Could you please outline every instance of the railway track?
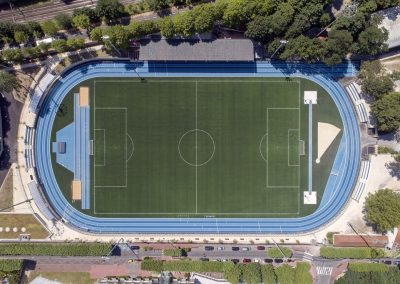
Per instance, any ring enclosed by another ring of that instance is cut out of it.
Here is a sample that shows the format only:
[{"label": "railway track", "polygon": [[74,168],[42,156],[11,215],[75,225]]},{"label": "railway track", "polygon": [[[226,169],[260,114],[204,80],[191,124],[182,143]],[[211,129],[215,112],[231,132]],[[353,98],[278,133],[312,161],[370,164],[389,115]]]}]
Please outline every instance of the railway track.
[{"label": "railway track", "polygon": [[[19,8],[14,5],[12,11],[10,8],[6,9],[0,10],[0,21],[20,22],[21,23],[31,21],[43,21],[54,18],[57,14],[61,13],[72,14],[75,9],[80,8],[86,7],[93,8],[96,6],[97,0],[74,0],[67,3],[61,1],[51,4],[35,7],[29,7]],[[123,4],[136,3],[140,2],[140,0],[119,0]]]}]

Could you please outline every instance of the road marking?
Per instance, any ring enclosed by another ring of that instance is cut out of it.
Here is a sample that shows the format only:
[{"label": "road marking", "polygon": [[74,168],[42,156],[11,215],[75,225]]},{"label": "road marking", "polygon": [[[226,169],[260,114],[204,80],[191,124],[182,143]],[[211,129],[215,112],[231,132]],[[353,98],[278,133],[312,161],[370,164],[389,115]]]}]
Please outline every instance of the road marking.
[{"label": "road marking", "polygon": [[328,267],[322,266],[324,267],[317,266],[316,268],[318,276],[319,275],[326,275],[330,276],[332,272],[333,268],[334,267]]}]

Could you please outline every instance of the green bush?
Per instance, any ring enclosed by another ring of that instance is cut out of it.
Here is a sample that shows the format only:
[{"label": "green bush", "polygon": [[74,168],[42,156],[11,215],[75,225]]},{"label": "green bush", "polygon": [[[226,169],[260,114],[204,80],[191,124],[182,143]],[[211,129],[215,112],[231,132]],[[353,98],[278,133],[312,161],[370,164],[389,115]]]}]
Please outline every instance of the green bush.
[{"label": "green bush", "polygon": [[141,263],[141,269],[147,271],[151,271],[160,272],[164,269],[163,268],[164,261],[160,260],[152,259],[144,259]]},{"label": "green bush", "polygon": [[0,255],[36,255],[59,256],[102,256],[106,255],[110,252],[112,248],[112,244],[96,243],[61,243],[57,244],[41,243],[0,243]]},{"label": "green bush", "polygon": [[233,284],[238,284],[240,281],[241,274],[242,272],[239,266],[234,264],[233,262],[226,262],[224,265],[224,278],[229,282]]},{"label": "green bush", "polygon": [[243,281],[246,283],[251,284],[255,284],[262,283],[261,265],[258,263],[249,263],[247,264],[241,264],[241,269],[243,276]]},{"label": "green bush", "polygon": [[23,260],[11,259],[4,259],[0,260],[0,271],[4,272],[19,271],[22,269],[23,265]]},{"label": "green bush", "polygon": [[378,154],[390,154],[394,155],[399,154],[399,152],[389,147],[383,146],[378,146]]},{"label": "green bush", "polygon": [[384,257],[385,253],[382,249],[366,248],[340,248],[326,247],[322,247],[320,250],[320,255],[325,258],[331,258],[329,259],[340,258],[360,259],[363,258],[377,258]]},{"label": "green bush", "polygon": [[183,253],[182,249],[176,248],[172,248],[170,249],[165,249],[164,248],[163,253],[165,256],[178,257],[179,257],[183,255]]},{"label": "green bush", "polygon": [[285,257],[291,257],[293,255],[292,250],[286,247],[279,247],[282,249],[280,250],[278,249],[280,248],[274,247],[269,249],[268,249],[267,253],[269,257],[274,258],[281,258],[283,257],[282,253],[284,253]]},{"label": "green bush", "polygon": [[297,282],[295,278],[295,269],[290,266],[286,264],[283,265],[278,267],[275,270],[276,276],[277,274],[278,283],[293,284],[297,283],[301,283],[302,282]]},{"label": "green bush", "polygon": [[338,233],[336,232],[328,232],[326,236],[327,239],[329,244],[333,244],[333,235]]},{"label": "green bush", "polygon": [[265,284],[273,284],[277,283],[277,277],[275,273],[274,268],[272,264],[266,264],[261,267],[261,270],[263,282]]},{"label": "green bush", "polygon": [[311,268],[309,263],[301,262],[296,263],[295,274],[296,283],[307,284],[312,284],[313,282],[312,276],[311,275],[309,271],[310,271],[310,267]]},{"label": "green bush", "polygon": [[383,263],[371,263],[359,262],[357,263],[349,263],[348,267],[348,271],[349,270],[356,272],[384,272],[388,271],[388,266]]}]

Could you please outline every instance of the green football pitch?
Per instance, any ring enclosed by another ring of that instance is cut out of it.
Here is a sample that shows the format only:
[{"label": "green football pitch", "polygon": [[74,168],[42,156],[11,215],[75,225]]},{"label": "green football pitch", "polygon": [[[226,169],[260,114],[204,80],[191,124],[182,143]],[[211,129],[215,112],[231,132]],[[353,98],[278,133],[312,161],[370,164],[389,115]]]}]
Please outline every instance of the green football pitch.
[{"label": "green football pitch", "polygon": [[[314,211],[318,205],[304,205],[302,196],[308,185],[308,106],[303,104],[303,92],[307,90],[318,90],[318,105],[314,107],[312,127],[316,130],[318,121],[328,122],[342,128],[339,114],[330,97],[322,88],[310,81],[302,79],[270,78],[149,78],[145,82],[135,79],[97,78],[84,82],[80,86],[90,86],[91,124],[91,136],[94,142],[94,154],[91,161],[91,183],[92,209],[84,212],[95,216],[114,217],[275,217],[304,216]],[[313,164],[313,188],[321,198],[340,139],[339,135],[331,146],[320,164]],[[72,176],[59,166],[55,164],[55,172],[61,188],[70,201],[70,185]],[[54,125],[56,130],[70,122],[72,114],[57,118]],[[72,108],[72,95],[68,95],[63,103]],[[317,144],[317,134],[314,130],[313,144]],[[81,205],[73,203],[79,209]]]}]

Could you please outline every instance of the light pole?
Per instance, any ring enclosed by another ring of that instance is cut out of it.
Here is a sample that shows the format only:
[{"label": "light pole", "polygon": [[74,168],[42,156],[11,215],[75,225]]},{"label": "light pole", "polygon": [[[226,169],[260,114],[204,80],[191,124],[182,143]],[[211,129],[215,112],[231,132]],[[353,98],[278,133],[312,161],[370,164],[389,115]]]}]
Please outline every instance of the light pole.
[{"label": "light pole", "polygon": [[289,42],[286,40],[280,40],[280,45],[278,47],[273,53],[270,58],[271,60],[275,54],[285,45]]},{"label": "light pole", "polygon": [[103,34],[102,39],[108,41],[113,48],[119,55],[120,57],[122,56],[121,53],[114,45],[111,41],[109,36],[108,35],[104,35]]}]

